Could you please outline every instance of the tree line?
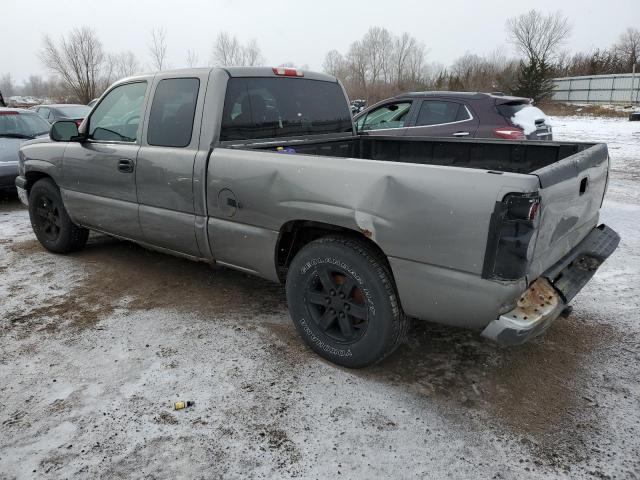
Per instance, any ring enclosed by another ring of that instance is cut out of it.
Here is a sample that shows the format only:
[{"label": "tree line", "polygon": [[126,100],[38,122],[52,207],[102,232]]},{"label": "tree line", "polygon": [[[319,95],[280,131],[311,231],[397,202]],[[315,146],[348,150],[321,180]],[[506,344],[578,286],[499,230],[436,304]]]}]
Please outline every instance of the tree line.
[{"label": "tree line", "polygon": [[[563,48],[571,33],[572,28],[567,18],[559,12],[543,14],[535,9],[524,14],[508,19],[505,26],[505,40],[510,49],[501,48],[487,55],[466,53],[448,66],[429,61],[427,46],[408,33],[395,34],[382,27],[372,26],[360,40],[354,41],[344,53],[332,49],[325,56],[323,70],[339,78],[345,86],[351,99],[365,99],[370,103],[402,92],[420,90],[496,91],[528,97],[540,102],[549,97],[553,87],[551,79],[555,77],[622,73],[629,73],[635,68],[640,73],[640,29],[628,27],[613,45],[587,52],[569,53]],[[0,77],[0,89],[6,97],[17,94],[45,97],[58,101],[86,103],[98,96],[115,80],[147,70],[159,71],[174,67],[167,62],[168,49],[167,29],[157,27],[150,32],[147,47],[147,63],[143,63],[132,51],[108,53],[93,30],[88,27],[79,27],[57,40],[44,36],[40,59],[51,75],[48,79],[33,74],[19,88],[8,73]],[[256,40],[244,43],[228,32],[220,32],[214,40],[209,58],[202,63],[193,49],[186,50],[183,66],[201,66],[264,65],[265,59]],[[279,66],[296,66],[289,61]],[[509,55],[509,50],[516,52],[517,56]]]},{"label": "tree line", "polygon": [[570,54],[562,48],[570,36],[572,28],[567,18],[559,12],[544,15],[535,9],[524,14],[508,19],[505,26],[506,42],[518,55],[511,55],[503,48],[486,55],[466,53],[448,66],[428,61],[428,51],[425,45],[406,33],[397,36],[382,27],[371,27],[361,40],[352,43],[344,54],[334,50],[327,53],[323,66],[325,71],[340,78],[352,99],[364,99],[371,103],[407,91],[434,90],[502,92],[526,97],[541,101],[550,97],[553,87],[551,78],[568,76],[631,73],[634,67],[640,73],[640,30],[631,26],[620,34],[617,42],[611,47]]},{"label": "tree line", "polygon": [[[15,95],[20,95],[51,99],[55,101],[87,103],[102,94],[107,87],[116,80],[146,71],[158,71],[174,68],[168,61],[168,50],[167,31],[163,28],[154,28],[150,33],[147,48],[147,64],[142,63],[132,51],[110,53],[106,52],[103,45],[93,29],[85,26],[73,29],[69,34],[56,40],[47,35],[43,36],[43,45],[39,55],[41,62],[52,75],[46,79],[39,75],[32,75],[20,86],[16,85],[10,73],[0,76],[0,88],[5,98]],[[185,52],[184,66],[193,67],[210,65],[221,66],[244,65],[252,66],[264,64],[264,58],[256,41],[252,40],[244,44],[235,36],[222,31],[215,39],[209,60],[201,64],[195,50],[190,49]]]}]

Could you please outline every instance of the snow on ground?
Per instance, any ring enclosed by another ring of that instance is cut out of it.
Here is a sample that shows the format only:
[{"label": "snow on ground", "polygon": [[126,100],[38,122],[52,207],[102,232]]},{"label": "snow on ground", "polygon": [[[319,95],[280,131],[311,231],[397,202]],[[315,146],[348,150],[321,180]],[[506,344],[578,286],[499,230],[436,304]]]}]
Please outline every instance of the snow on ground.
[{"label": "snow on ground", "polygon": [[[102,236],[92,236],[86,250],[66,257],[44,252],[30,231],[27,213],[14,198],[0,203],[0,425],[0,478],[498,478],[638,478],[640,474],[640,305],[640,220],[637,168],[637,130],[617,120],[554,118],[556,137],[595,141],[607,138],[616,170],[601,219],[622,234],[621,246],[574,301],[574,314],[558,322],[543,337],[516,349],[500,349],[472,332],[416,322],[405,346],[379,366],[355,372],[325,363],[302,344],[288,319],[283,290],[280,286],[233,271],[169,257]],[[175,412],[170,404],[179,399],[196,401],[195,407]]]},{"label": "snow on ground", "polygon": [[631,122],[624,118],[580,117],[549,117],[553,128],[554,140],[601,142],[607,143],[612,163],[612,178],[616,180],[609,185],[608,198],[640,204],[640,190],[637,185],[640,180],[640,122]]}]

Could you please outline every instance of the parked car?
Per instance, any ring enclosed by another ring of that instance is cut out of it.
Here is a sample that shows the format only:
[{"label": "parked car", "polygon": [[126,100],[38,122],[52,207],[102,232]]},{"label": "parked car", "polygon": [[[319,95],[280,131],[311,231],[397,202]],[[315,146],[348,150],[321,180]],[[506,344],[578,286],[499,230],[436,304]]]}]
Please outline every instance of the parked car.
[{"label": "parked car", "polygon": [[0,189],[15,189],[15,180],[18,175],[18,157],[19,149],[22,143],[29,139],[48,136],[50,125],[35,113],[28,110],[0,107]]},{"label": "parked car", "polygon": [[379,361],[394,350],[407,332],[409,316],[480,330],[483,335],[505,345],[519,344],[547,329],[617,246],[619,235],[597,221],[609,171],[609,155],[605,144],[570,142],[556,143],[474,139],[438,139],[356,135],[345,91],[335,77],[287,68],[239,67],[167,71],[127,78],[113,85],[80,128],[70,120],[53,124],[49,142],[32,141],[21,148],[20,175],[16,180],[20,199],[28,205],[33,230],[45,249],[62,254],[83,248],[92,229],[191,259],[214,262],[285,284],[290,315],[300,335],[314,351],[331,361],[350,367],[362,367]]},{"label": "parked car", "polygon": [[50,123],[60,120],[74,120],[79,126],[82,121],[87,115],[91,111],[91,107],[86,105],[74,104],[58,104],[56,105],[40,105],[32,108],[39,115]]},{"label": "parked car", "polygon": [[366,108],[367,103],[365,100],[359,99],[355,99],[357,100],[353,100],[350,104],[352,114],[355,116]]},{"label": "parked car", "polygon": [[552,141],[552,130],[550,122],[542,111],[531,104],[530,99],[485,93],[451,92],[434,91],[406,93],[380,102],[358,114],[354,119],[359,132],[371,135],[394,135],[440,137],[497,138],[513,140],[527,139]]}]

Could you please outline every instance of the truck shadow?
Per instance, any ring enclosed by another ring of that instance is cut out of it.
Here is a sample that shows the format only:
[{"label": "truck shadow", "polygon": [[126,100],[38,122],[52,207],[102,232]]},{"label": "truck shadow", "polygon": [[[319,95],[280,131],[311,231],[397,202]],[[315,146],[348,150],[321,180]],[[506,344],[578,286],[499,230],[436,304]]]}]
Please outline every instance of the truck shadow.
[{"label": "truck shadow", "polygon": [[446,412],[466,423],[470,417],[478,419],[493,418],[491,425],[516,433],[523,444],[531,448],[541,463],[561,468],[590,456],[588,440],[597,437],[603,427],[598,419],[597,388],[598,362],[603,361],[608,346],[618,341],[619,335],[614,328],[587,318],[580,311],[566,319],[559,319],[547,332],[545,336],[520,347],[501,348],[480,337],[478,333],[417,321],[412,326],[407,343],[384,363],[357,374],[408,390],[427,401],[434,402]]}]

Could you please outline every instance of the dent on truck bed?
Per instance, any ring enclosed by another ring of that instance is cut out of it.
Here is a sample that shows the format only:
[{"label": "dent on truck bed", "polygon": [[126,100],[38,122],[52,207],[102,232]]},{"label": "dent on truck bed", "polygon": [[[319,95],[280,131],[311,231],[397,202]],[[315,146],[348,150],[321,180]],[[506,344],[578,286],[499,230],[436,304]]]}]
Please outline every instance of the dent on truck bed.
[{"label": "dent on truck bed", "polygon": [[[374,241],[387,256],[394,274],[403,308],[409,315],[450,324],[480,328],[496,315],[511,308],[526,286],[524,279],[500,283],[483,280],[481,276],[490,217],[496,202],[510,191],[535,191],[538,184],[537,177],[510,173],[492,175],[483,170],[424,165],[401,165],[391,162],[309,155],[299,155],[218,147],[212,152],[208,181],[209,193],[232,189],[240,206],[230,219],[214,194],[208,197],[209,231],[216,258],[224,263],[247,268],[247,258],[253,259],[253,269],[259,268],[258,274],[267,278],[277,278],[273,260],[270,265],[255,261],[256,256],[275,252],[278,235],[283,225],[296,221],[306,221],[338,226],[358,232]],[[256,242],[248,237],[248,229],[260,229],[263,242]]]}]

